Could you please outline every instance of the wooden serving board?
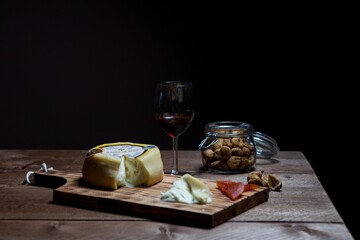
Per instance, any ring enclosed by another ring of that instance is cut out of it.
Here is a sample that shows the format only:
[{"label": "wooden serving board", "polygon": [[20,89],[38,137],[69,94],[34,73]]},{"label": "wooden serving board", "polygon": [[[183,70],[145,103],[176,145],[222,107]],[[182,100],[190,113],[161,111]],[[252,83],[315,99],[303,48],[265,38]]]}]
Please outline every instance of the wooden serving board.
[{"label": "wooden serving board", "polygon": [[174,202],[167,202],[160,200],[161,192],[165,192],[170,189],[173,183],[178,177],[170,175],[165,175],[163,181],[150,187],[137,187],[133,188],[123,187],[113,191],[109,190],[96,189],[88,185],[83,181],[81,173],[68,173],[54,170],[47,172],[38,171],[34,173],[34,184],[40,186],[54,188],[53,195],[53,202],[59,204],[114,213],[122,214],[165,222],[203,228],[211,228],[220,224],[268,200],[269,192],[266,188],[261,188],[243,193],[242,197],[235,201],[231,200],[218,190],[216,186],[216,182],[211,180],[201,179],[204,183],[208,185],[213,195],[213,201],[209,204],[189,204]]}]

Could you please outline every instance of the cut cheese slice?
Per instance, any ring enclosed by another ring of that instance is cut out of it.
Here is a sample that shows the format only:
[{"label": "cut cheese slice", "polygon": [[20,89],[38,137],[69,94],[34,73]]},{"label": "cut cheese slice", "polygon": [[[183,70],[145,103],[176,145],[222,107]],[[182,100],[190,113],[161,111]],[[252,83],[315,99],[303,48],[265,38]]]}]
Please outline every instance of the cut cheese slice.
[{"label": "cut cheese slice", "polygon": [[194,177],[189,174],[185,174],[179,179],[175,181],[170,189],[166,193],[162,193],[161,200],[165,201],[174,202],[181,202],[190,204],[195,203],[204,204],[212,202],[212,194],[208,186],[204,183],[198,179]]},{"label": "cut cheese slice", "polygon": [[142,185],[146,186],[150,186],[162,181],[164,176],[163,165],[159,149],[155,145],[126,142],[118,142],[99,145],[89,150],[84,161],[82,172],[83,178],[86,182],[94,186],[109,189],[116,189],[120,186],[124,186],[133,187]]}]

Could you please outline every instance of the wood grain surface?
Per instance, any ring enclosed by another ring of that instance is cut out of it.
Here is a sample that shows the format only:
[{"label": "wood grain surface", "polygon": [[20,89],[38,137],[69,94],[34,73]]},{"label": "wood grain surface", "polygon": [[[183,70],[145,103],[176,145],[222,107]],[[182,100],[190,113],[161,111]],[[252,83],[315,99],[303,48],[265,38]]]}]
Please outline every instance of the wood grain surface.
[{"label": "wood grain surface", "polygon": [[[154,220],[140,216],[133,216],[125,214],[94,210],[53,203],[53,197],[54,189],[24,183],[25,174],[29,171],[38,171],[41,163],[45,162],[59,171],[77,174],[81,171],[86,150],[7,149],[0,151],[0,239],[96,239],[240,239],[336,239],[345,240],[354,238],[337,211],[303,153],[298,151],[282,151],[273,159],[257,159],[256,169],[274,174],[283,180],[283,186],[281,192],[269,192],[269,199],[265,202],[242,213],[217,226],[208,229]],[[202,168],[201,155],[200,151],[179,151],[179,168],[192,173],[195,177],[212,181],[219,179],[246,181],[246,174],[220,174],[208,171]],[[165,171],[172,168],[172,151],[161,151]],[[49,182],[49,187],[55,184]]]},{"label": "wood grain surface", "polygon": [[164,222],[206,228],[212,228],[268,200],[269,194],[268,188],[260,187],[255,190],[244,192],[239,199],[232,201],[217,189],[215,181],[205,179],[201,179],[209,188],[212,194],[212,202],[208,204],[188,204],[176,202],[167,202],[160,200],[161,192],[165,192],[171,188],[173,184],[180,177],[165,174],[164,179],[160,182],[150,187],[121,187],[116,190],[109,190],[97,189],[85,183],[82,177],[81,173],[67,173],[63,171],[52,170],[48,172],[36,171],[34,175],[34,184],[40,186],[55,188],[53,192],[53,201],[54,203],[115,213],[125,214],[138,217],[142,217]]}]

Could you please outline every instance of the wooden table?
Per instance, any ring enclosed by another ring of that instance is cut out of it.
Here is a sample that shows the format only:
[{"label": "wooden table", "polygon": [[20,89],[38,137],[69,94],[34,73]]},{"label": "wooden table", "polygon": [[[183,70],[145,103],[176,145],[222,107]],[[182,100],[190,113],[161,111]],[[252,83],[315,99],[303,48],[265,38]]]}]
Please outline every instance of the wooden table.
[{"label": "wooden table", "polygon": [[[24,183],[25,175],[28,171],[38,170],[42,161],[56,169],[71,172],[81,172],[85,150],[0,150],[0,239],[158,239],[284,239],[354,239],[333,205],[303,153],[298,151],[282,151],[272,160],[257,159],[256,169],[273,173],[282,179],[283,187],[281,192],[269,192],[269,200],[211,229],[205,229],[158,222],[147,219],[65,206],[52,203],[53,190],[48,188],[28,184]],[[246,182],[246,174],[221,175],[203,170],[199,151],[179,151],[179,168],[192,172],[194,176],[207,179],[232,179]],[[172,151],[161,151],[166,170],[171,167]]]}]

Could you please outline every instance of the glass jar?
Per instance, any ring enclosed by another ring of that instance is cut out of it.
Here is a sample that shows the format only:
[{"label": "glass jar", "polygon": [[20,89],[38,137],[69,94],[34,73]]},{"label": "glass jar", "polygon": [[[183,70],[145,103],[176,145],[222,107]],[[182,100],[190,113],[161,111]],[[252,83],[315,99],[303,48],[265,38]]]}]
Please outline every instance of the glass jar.
[{"label": "glass jar", "polygon": [[270,158],[275,156],[279,151],[276,141],[270,137],[260,132],[255,132],[252,125],[244,122],[228,121],[222,121],[220,122],[213,122],[205,125],[205,138],[199,145],[201,152],[203,165],[211,170],[224,173],[239,173],[253,171],[257,158]]}]

